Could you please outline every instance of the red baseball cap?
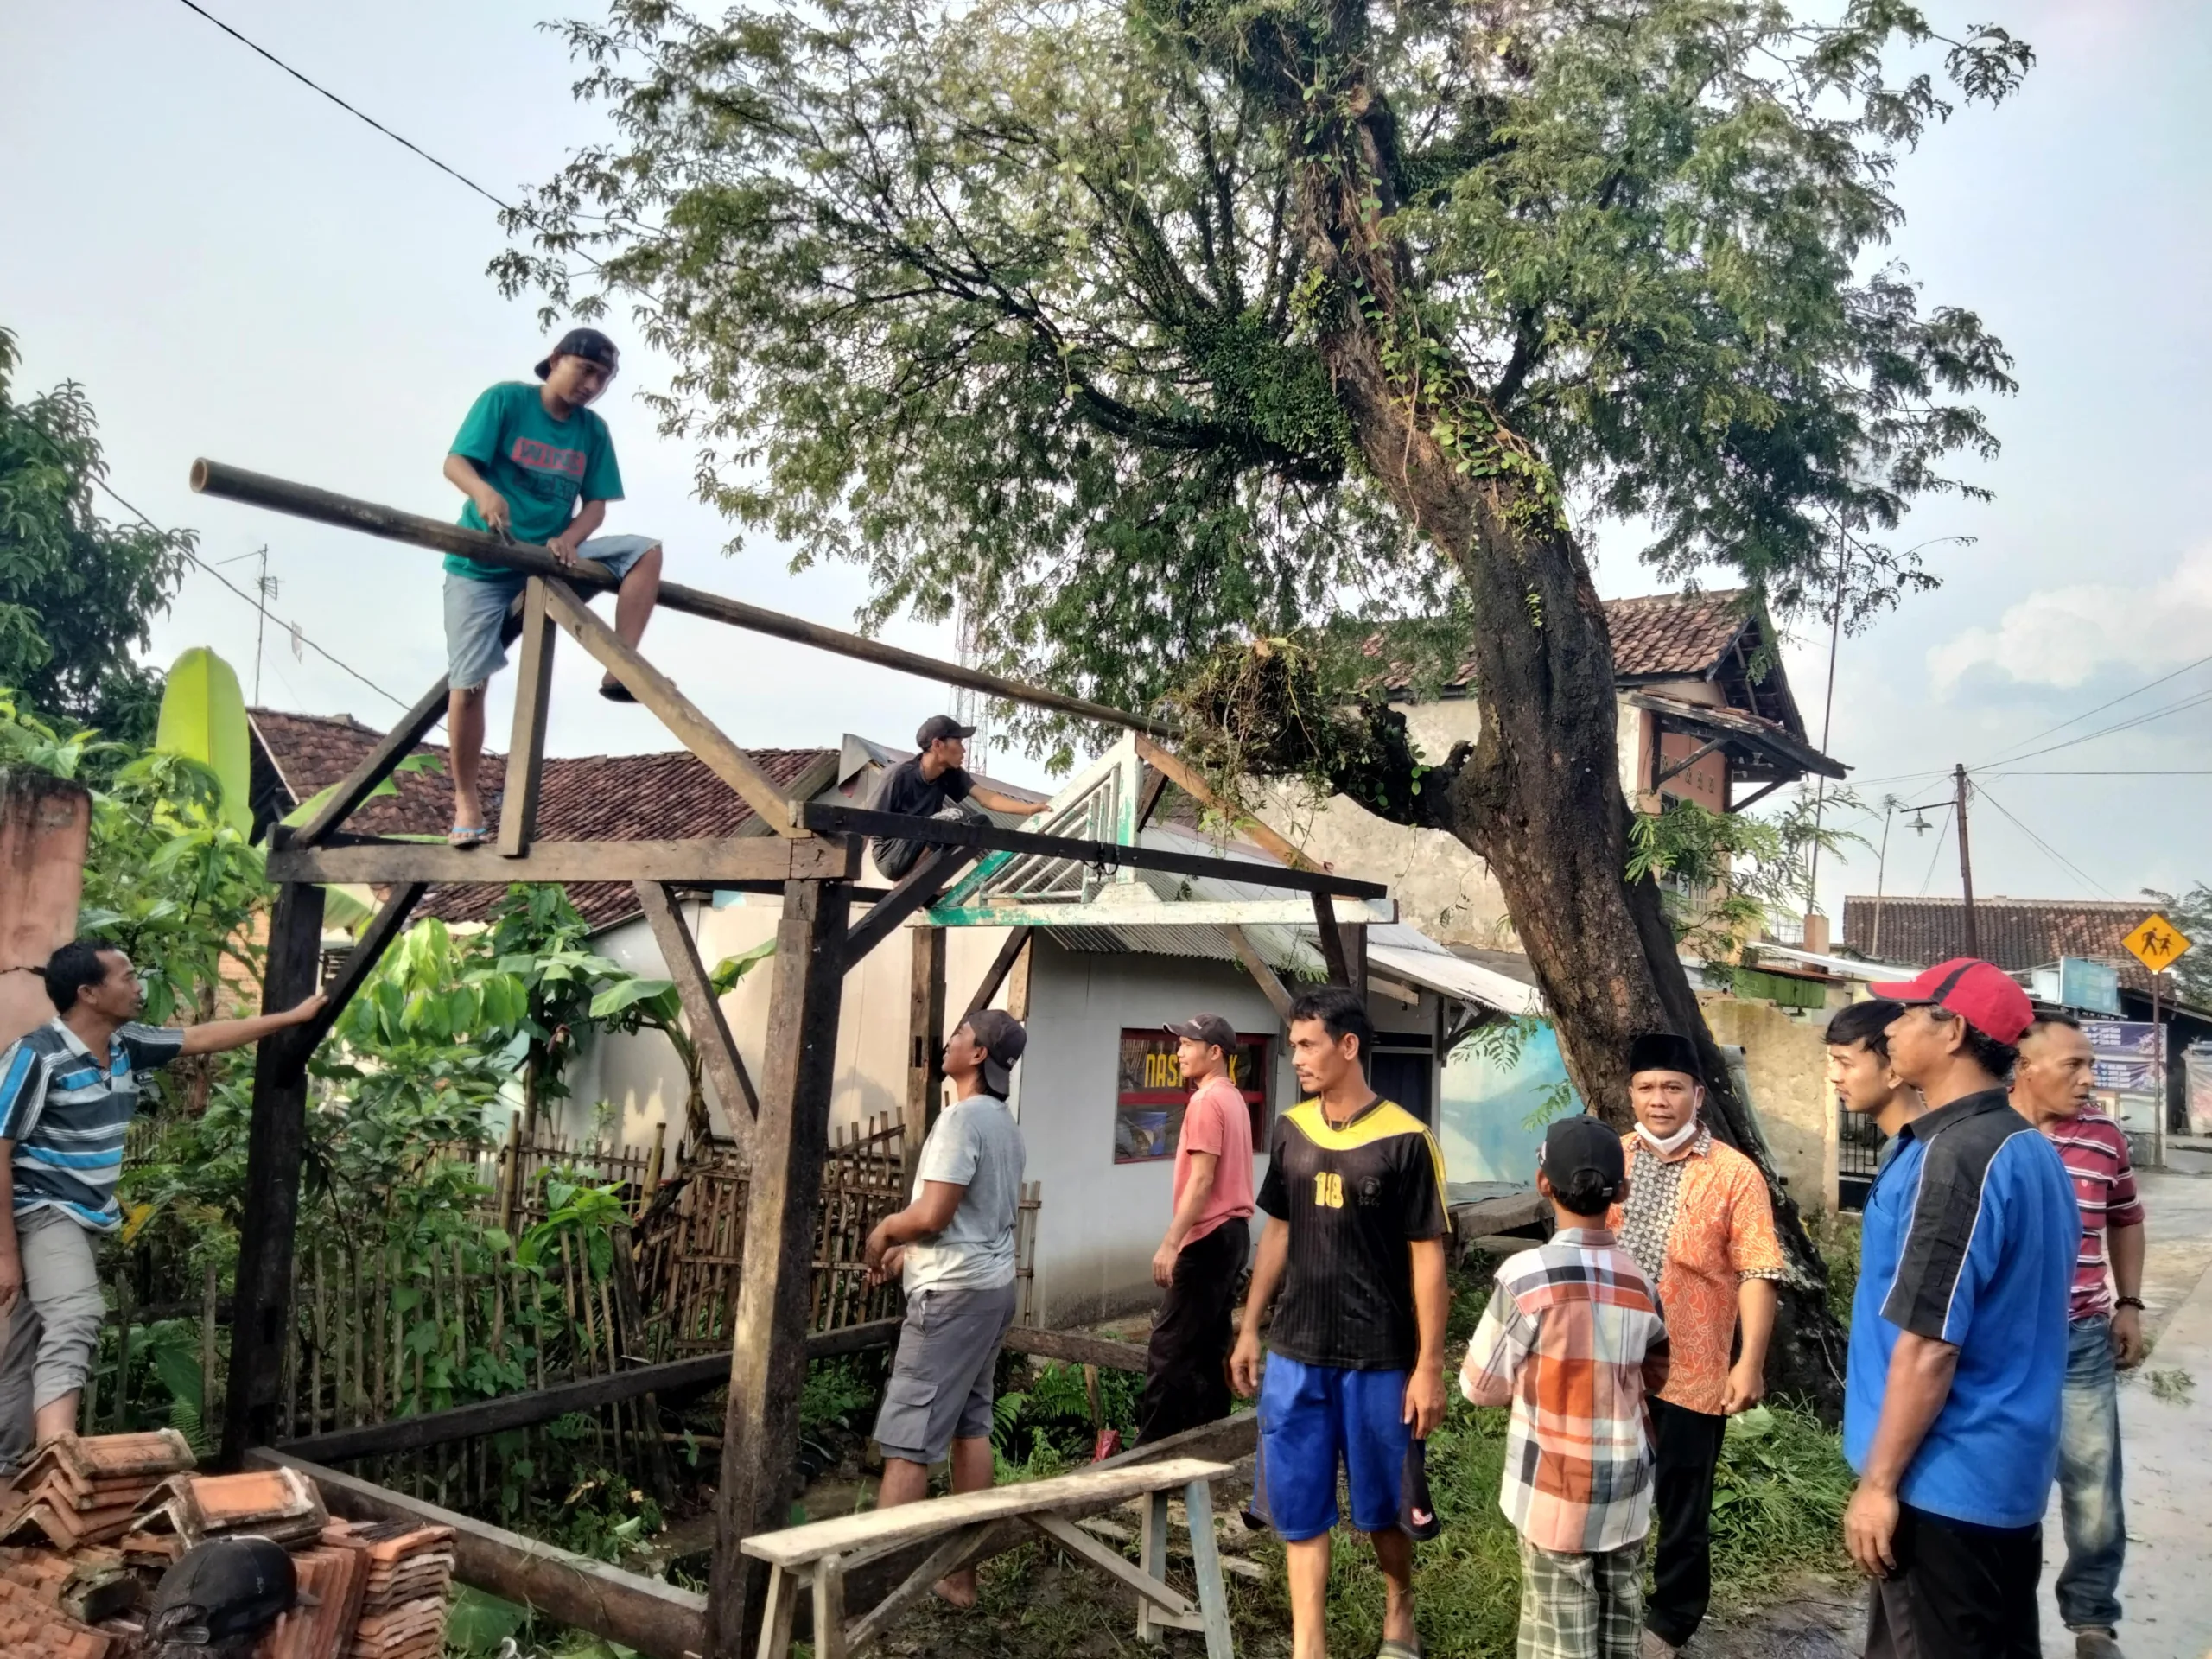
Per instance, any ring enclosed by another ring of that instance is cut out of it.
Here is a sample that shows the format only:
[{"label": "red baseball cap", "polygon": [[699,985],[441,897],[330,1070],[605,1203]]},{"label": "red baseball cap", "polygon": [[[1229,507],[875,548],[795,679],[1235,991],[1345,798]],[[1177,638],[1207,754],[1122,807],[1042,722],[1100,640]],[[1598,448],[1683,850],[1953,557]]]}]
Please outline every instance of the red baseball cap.
[{"label": "red baseball cap", "polygon": [[1960,1016],[1987,1037],[2007,1045],[2015,1045],[2034,1020],[2033,1008],[2025,991],[2001,969],[1988,962],[1962,957],[1942,963],[1909,981],[1870,983],[1872,995],[1910,1005],[1935,1005]]}]

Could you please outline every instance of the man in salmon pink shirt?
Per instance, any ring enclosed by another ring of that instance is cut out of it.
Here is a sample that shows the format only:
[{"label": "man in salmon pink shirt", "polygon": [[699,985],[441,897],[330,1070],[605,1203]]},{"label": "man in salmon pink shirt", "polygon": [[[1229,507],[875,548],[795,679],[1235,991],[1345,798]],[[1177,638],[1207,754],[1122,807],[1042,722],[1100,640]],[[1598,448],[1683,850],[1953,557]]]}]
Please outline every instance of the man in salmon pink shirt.
[{"label": "man in salmon pink shirt", "polygon": [[1146,1385],[1140,1404],[1140,1445],[1229,1415],[1232,1402],[1225,1367],[1232,1337],[1231,1315],[1249,1246],[1249,1219],[1255,1211],[1254,1153],[1249,1103],[1231,1077],[1237,1046],[1234,1029],[1222,1015],[1204,1014],[1164,1028],[1179,1039],[1178,1058],[1183,1080],[1193,1091],[1184,1115],[1174,1156],[1173,1217],[1153,1262],[1153,1278],[1166,1293],[1149,1338]]}]

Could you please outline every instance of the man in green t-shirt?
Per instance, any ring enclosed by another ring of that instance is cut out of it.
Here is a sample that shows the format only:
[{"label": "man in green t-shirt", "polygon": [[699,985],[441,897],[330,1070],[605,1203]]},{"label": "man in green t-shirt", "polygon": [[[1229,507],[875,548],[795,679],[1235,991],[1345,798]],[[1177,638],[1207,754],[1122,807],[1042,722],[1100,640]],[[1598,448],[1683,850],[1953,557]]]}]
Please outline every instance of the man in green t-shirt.
[{"label": "man in green t-shirt", "polygon": [[[610,502],[622,499],[622,484],[607,423],[588,408],[616,375],[620,354],[611,340],[594,328],[571,329],[535,370],[540,384],[502,383],[482,393],[467,416],[446,459],[443,475],[469,498],[460,524],[530,544],[540,544],[565,567],[594,559],[619,576],[615,631],[630,645],[639,643],[658,598],[663,554],[658,538],[640,536],[595,537]],[[455,799],[451,843],[474,847],[491,837],[479,787],[486,683],[507,662],[502,631],[510,606],[528,579],[522,574],[453,554],[446,557],[445,621],[448,652],[448,732]],[[612,701],[635,700],[610,674],[601,680],[601,694]]]}]

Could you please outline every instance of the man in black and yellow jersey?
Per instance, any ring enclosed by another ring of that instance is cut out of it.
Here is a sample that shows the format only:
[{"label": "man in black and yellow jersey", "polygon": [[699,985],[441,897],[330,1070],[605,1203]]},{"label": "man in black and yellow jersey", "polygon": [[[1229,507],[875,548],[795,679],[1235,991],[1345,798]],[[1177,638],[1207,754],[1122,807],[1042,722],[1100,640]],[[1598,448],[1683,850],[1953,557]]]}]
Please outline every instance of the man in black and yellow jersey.
[{"label": "man in black and yellow jersey", "polygon": [[[1443,1352],[1448,1295],[1442,1238],[1448,1227],[1440,1151],[1422,1122],[1369,1088],[1363,1068],[1374,1036],[1363,1002],[1346,988],[1329,986],[1303,994],[1290,1008],[1291,1055],[1306,1099],[1276,1122],[1258,1206],[1267,1216],[1230,1370],[1239,1394],[1260,1394],[1259,1510],[1286,1542],[1295,1659],[1325,1659],[1326,1599],[1340,1461],[1347,1477],[1355,1529],[1368,1534],[1389,1588],[1379,1659],[1414,1659],[1420,1651],[1412,1605],[1412,1537],[1401,1527],[1402,1482],[1415,1450],[1446,1412]],[[1260,1320],[1281,1287],[1262,1379]],[[1427,1532],[1430,1517],[1414,1515],[1408,1523]]]}]

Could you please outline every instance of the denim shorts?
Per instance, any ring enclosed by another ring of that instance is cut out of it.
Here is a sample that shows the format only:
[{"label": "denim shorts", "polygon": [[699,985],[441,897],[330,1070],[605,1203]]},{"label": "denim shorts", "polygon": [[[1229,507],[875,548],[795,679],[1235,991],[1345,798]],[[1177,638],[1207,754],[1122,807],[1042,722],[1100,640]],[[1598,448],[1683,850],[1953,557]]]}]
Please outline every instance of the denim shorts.
[{"label": "denim shorts", "polygon": [[[448,653],[448,686],[457,690],[476,690],[508,661],[502,637],[504,621],[515,597],[522,593],[529,578],[519,571],[482,579],[450,571],[445,575],[444,619]],[[601,563],[620,579],[649,550],[662,544],[658,537],[632,535],[597,537],[580,544],[579,556]]]}]

